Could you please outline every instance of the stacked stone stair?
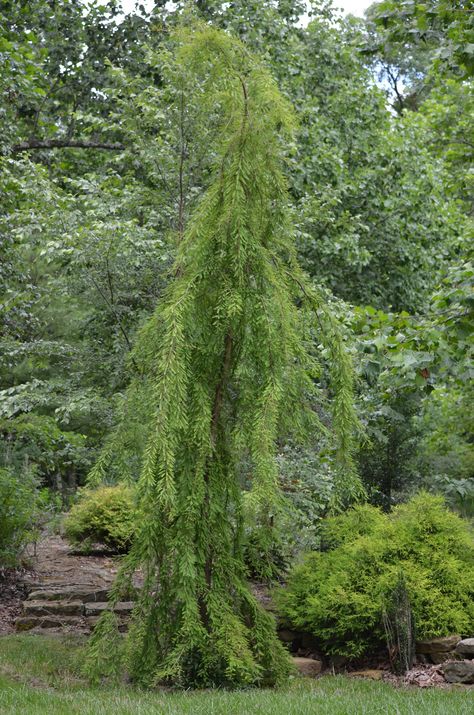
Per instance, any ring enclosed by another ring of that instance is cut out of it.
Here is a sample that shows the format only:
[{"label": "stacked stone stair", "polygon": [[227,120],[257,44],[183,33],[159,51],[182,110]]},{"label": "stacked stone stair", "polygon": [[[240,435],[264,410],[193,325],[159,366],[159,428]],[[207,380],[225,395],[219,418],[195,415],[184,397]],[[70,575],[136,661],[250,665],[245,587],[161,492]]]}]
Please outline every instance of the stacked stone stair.
[{"label": "stacked stone stair", "polygon": [[[55,587],[39,588],[30,592],[27,598],[23,603],[22,613],[16,622],[17,631],[45,631],[49,632],[71,630],[87,633],[91,630],[104,610],[110,608],[107,589],[99,588],[87,588],[79,586],[61,586]],[[126,629],[127,622],[134,605],[133,601],[125,601],[117,604],[114,610],[118,615],[121,629]]]}]

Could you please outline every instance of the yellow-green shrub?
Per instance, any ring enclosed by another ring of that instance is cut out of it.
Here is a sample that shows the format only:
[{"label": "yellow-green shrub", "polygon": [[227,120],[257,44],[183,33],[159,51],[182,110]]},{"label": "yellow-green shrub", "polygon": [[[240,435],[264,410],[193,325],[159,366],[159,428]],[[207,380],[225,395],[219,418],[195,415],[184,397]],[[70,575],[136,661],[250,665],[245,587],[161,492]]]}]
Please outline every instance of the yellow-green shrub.
[{"label": "yellow-green shrub", "polygon": [[105,486],[92,490],[82,490],[79,500],[72,508],[64,521],[64,532],[67,539],[71,544],[86,550],[94,544],[101,544],[114,551],[119,552],[127,551],[131,544],[136,524],[135,499],[134,489],[126,485]]},{"label": "yellow-green shrub", "polygon": [[280,611],[293,627],[313,633],[326,653],[357,656],[384,642],[382,614],[386,600],[399,574],[403,573],[412,606],[417,634],[420,639],[454,633],[470,635],[474,632],[474,540],[468,524],[446,508],[442,499],[424,493],[418,495],[389,514],[384,514],[374,507],[361,506],[328,521],[325,540],[330,550],[309,554],[290,574],[286,588],[277,595]]}]

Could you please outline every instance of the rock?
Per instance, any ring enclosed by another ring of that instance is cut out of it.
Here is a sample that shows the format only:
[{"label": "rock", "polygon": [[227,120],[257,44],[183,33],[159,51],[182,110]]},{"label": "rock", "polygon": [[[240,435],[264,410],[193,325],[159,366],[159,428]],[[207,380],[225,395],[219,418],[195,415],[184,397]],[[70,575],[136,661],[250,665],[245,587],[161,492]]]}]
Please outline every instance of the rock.
[{"label": "rock", "polygon": [[49,590],[43,589],[30,592],[27,598],[27,601],[49,600],[59,600],[65,597],[61,590]]},{"label": "rock", "polygon": [[40,601],[25,601],[23,605],[23,610],[25,615],[38,616],[62,615],[71,616],[79,616],[83,615],[84,607],[81,601],[68,601],[42,600]]},{"label": "rock", "polygon": [[459,635],[451,635],[449,636],[436,638],[419,641],[416,642],[416,653],[425,654],[448,652],[453,650],[461,639]]},{"label": "rock", "polygon": [[460,641],[457,645],[455,651],[466,658],[474,659],[474,638],[468,638]]},{"label": "rock", "polygon": [[347,674],[353,677],[358,677],[365,678],[373,680],[382,680],[384,672],[385,671],[373,669],[368,669],[366,670],[354,671]]},{"label": "rock", "polygon": [[84,603],[89,602],[100,602],[107,601],[108,593],[107,589],[89,589],[79,586],[72,586],[53,589],[44,589],[32,591],[28,596],[27,601],[45,600],[52,601],[58,600],[81,601]]},{"label": "rock", "polygon": [[459,660],[459,655],[454,651],[434,652],[429,654],[429,658],[432,663],[436,665],[442,664],[447,661]]},{"label": "rock", "polygon": [[474,662],[470,660],[462,660],[464,661],[452,662],[448,662],[442,665],[441,668],[446,681],[451,683],[474,684]]},{"label": "rock", "polygon": [[[97,616],[101,615],[104,611],[110,608],[110,604],[107,602],[99,602],[95,603],[85,603],[85,614],[87,617],[92,616]],[[114,611],[119,615],[125,616],[130,614],[135,604],[134,602],[119,602],[114,606]]]},{"label": "rock", "polygon": [[301,675],[310,677],[314,677],[320,674],[322,669],[322,661],[310,658],[300,657],[293,657],[292,660],[297,669]]},{"label": "rock", "polygon": [[33,629],[37,630],[50,629],[60,629],[66,626],[82,627],[83,623],[83,619],[77,616],[64,616],[53,615],[49,616],[22,616],[16,620],[16,627],[17,631],[28,631]]}]

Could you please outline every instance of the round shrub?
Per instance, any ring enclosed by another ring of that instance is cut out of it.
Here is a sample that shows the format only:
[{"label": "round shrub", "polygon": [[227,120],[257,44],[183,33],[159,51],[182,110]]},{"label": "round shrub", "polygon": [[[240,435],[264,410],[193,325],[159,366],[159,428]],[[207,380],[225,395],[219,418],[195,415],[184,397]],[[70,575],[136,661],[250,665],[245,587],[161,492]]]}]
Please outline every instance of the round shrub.
[{"label": "round shrub", "polygon": [[135,528],[135,493],[133,488],[123,485],[105,486],[92,490],[82,490],[79,500],[72,508],[64,521],[64,531],[66,539],[73,545],[79,547],[83,550],[89,550],[93,544],[100,544],[115,552],[125,552],[130,548]]},{"label": "round shrub", "polygon": [[427,638],[455,633],[469,635],[474,632],[474,541],[469,525],[446,508],[441,498],[422,493],[387,514],[367,505],[357,507],[340,516],[328,520],[323,533],[323,542],[328,550],[309,554],[290,574],[286,588],[277,594],[277,601],[282,614],[292,627],[312,633],[319,640],[322,651],[355,658],[384,643],[383,612],[397,579],[403,574],[414,615],[417,638]]}]

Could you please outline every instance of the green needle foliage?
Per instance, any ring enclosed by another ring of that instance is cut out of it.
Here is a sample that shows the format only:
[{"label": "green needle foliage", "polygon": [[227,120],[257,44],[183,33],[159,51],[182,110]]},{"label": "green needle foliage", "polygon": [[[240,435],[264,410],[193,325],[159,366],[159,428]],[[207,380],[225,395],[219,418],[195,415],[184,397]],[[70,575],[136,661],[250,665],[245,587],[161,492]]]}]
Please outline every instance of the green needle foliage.
[{"label": "green needle foliage", "polygon": [[[144,581],[119,663],[116,647],[114,612],[106,612],[91,640],[88,667],[95,675],[123,667],[134,681],[147,685],[165,682],[191,686],[277,684],[291,672],[286,650],[276,637],[274,620],[257,601],[248,586],[243,558],[242,463],[249,464],[252,486],[247,503],[271,526],[269,515],[279,504],[275,447],[279,434],[308,435],[319,425],[314,408],[319,370],[315,344],[326,343],[333,357],[334,423],[339,434],[341,473],[352,475],[351,435],[354,424],[350,363],[332,315],[297,266],[284,176],[281,169],[281,141],[290,139],[294,121],[292,111],[270,76],[239,41],[216,29],[200,26],[180,31],[176,62],[182,71],[196,77],[204,102],[219,110],[218,144],[212,182],[191,219],[180,243],[171,281],[163,300],[141,333],[135,351],[135,360],[142,368],[147,385],[146,396],[154,408],[138,486],[140,516],[138,532],[118,578],[113,595],[115,602],[125,592],[136,569],[142,569]],[[321,335],[314,341],[314,324]]]}]

